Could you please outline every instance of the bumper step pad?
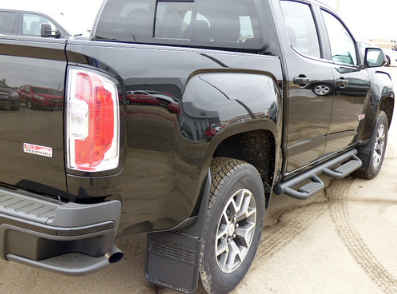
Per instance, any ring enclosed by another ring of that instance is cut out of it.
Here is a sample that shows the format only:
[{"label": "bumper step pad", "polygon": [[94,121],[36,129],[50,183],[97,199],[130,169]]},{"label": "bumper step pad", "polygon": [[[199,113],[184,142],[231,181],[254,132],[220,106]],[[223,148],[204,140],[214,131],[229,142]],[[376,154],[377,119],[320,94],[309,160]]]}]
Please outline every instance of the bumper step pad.
[{"label": "bumper step pad", "polygon": [[324,174],[333,178],[339,179],[345,177],[362,166],[362,162],[356,155],[358,150],[354,149],[340,155],[320,165],[286,181],[280,183],[275,186],[274,191],[277,195],[285,194],[294,198],[301,200],[307,199],[323,189],[324,185],[323,181],[317,175]]},{"label": "bumper step pad", "polygon": [[113,244],[120,218],[122,204],[118,201],[113,201],[91,204],[66,203],[20,190],[0,188],[0,257],[9,260],[15,261],[38,268],[69,275],[84,275],[98,270],[111,263],[122,259],[122,254]]},{"label": "bumper step pad", "polygon": [[63,204],[54,202],[46,201],[36,198],[29,198],[24,195],[5,190],[0,190],[0,214],[4,214],[44,224],[51,221],[54,218],[56,210],[59,207]]}]

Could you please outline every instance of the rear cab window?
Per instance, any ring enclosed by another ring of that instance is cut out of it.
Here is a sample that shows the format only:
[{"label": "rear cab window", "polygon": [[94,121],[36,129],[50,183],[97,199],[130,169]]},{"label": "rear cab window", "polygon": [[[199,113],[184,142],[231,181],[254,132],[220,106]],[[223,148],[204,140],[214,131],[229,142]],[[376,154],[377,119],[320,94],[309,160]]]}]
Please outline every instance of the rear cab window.
[{"label": "rear cab window", "polygon": [[13,34],[15,33],[14,28],[15,28],[15,24],[17,17],[15,12],[1,11],[0,12],[0,34]]},{"label": "rear cab window", "polygon": [[146,43],[170,45],[195,46],[240,49],[261,49],[264,45],[254,0],[219,0],[215,2],[211,0],[181,1],[165,1],[143,0],[131,2],[127,0],[109,0],[104,8],[96,29],[94,39],[100,40],[135,43]]}]

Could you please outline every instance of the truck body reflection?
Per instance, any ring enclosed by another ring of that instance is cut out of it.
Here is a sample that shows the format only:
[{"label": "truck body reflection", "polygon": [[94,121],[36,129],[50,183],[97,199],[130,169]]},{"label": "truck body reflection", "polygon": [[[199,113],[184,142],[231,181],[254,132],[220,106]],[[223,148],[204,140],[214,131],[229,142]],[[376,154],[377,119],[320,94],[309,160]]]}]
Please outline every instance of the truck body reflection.
[{"label": "truck body reflection", "polygon": [[0,109],[3,110],[9,109],[14,110],[19,110],[20,106],[20,101],[18,93],[12,88],[8,86],[5,82],[0,80]]},{"label": "truck body reflection", "polygon": [[172,95],[168,93],[149,90],[136,90],[132,91],[127,91],[127,104],[138,105],[154,105],[166,107],[169,112],[179,114],[180,112],[180,102]]},{"label": "truck body reflection", "polygon": [[55,90],[55,89],[39,87],[28,85],[24,85],[19,88],[18,92],[21,102],[25,103],[29,109],[52,110],[61,110],[63,107],[63,92]]}]

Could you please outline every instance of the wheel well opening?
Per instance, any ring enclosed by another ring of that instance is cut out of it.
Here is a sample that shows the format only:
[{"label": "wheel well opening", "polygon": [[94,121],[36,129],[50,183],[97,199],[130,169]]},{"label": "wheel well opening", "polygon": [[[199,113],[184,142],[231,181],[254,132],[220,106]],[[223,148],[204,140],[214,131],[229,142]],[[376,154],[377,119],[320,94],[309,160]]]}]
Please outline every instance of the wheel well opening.
[{"label": "wheel well opening", "polygon": [[271,187],[273,181],[275,164],[275,140],[273,135],[270,131],[256,130],[257,131],[252,131],[235,135],[224,140],[217,148],[214,154],[214,157],[226,157],[241,160],[251,164],[256,168],[261,176],[263,182],[268,185],[268,189],[265,189],[266,193],[266,197],[270,197],[270,191],[266,191]]},{"label": "wheel well opening", "polygon": [[379,108],[380,110],[385,112],[388,119],[388,125],[390,129],[391,122],[392,122],[394,106],[394,100],[391,98],[387,98],[383,100]]}]

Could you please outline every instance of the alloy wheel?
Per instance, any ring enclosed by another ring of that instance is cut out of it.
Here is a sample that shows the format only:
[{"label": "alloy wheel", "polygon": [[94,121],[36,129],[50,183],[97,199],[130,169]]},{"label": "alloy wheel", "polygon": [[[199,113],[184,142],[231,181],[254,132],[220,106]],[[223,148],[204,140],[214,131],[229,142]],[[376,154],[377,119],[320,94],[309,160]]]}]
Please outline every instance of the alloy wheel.
[{"label": "alloy wheel", "polygon": [[376,168],[381,164],[383,155],[385,150],[385,139],[386,137],[385,128],[384,124],[380,124],[378,130],[377,129],[376,141],[374,146],[373,155],[372,153],[373,158],[372,163],[375,168]]},{"label": "alloy wheel", "polygon": [[217,263],[222,272],[228,273],[232,272],[239,267],[245,258],[251,246],[256,224],[256,203],[253,195],[248,189],[241,189],[232,196],[227,203],[224,208],[218,224],[216,235],[215,246]]}]

